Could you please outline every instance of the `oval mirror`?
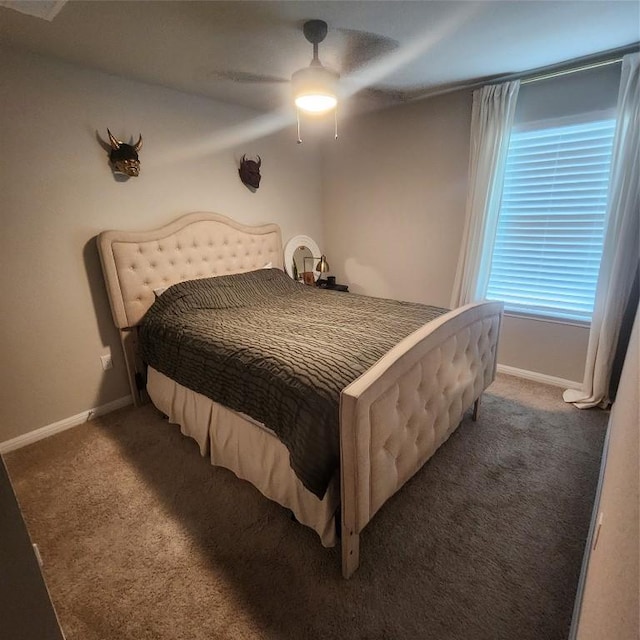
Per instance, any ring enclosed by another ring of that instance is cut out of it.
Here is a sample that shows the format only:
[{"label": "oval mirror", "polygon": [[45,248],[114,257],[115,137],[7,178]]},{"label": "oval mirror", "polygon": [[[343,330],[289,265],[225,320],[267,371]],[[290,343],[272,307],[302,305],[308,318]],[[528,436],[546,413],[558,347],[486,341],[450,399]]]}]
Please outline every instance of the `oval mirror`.
[{"label": "oval mirror", "polygon": [[[321,255],[320,250],[316,242],[308,236],[303,235],[299,235],[290,239],[285,246],[284,253],[284,263],[285,269],[288,275],[293,278],[297,274],[298,280],[302,280],[302,275],[304,271],[314,269]],[[314,279],[318,278],[319,272],[314,271]],[[312,262],[315,257],[316,263]]]}]

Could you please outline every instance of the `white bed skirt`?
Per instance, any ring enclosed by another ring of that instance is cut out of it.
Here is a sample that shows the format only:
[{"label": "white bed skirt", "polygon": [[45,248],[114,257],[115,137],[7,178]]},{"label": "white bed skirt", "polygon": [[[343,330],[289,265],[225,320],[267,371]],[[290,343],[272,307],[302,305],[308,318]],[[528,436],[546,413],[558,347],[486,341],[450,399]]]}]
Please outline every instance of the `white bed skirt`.
[{"label": "white bed skirt", "polygon": [[[147,391],[154,405],[174,423],[179,425],[182,433],[194,439],[198,443],[202,456],[210,454],[211,464],[229,469],[237,476],[252,483],[263,495],[292,511],[298,521],[316,531],[325,547],[336,545],[336,529],[335,516],[340,503],[339,475],[337,471],[322,500],[306,489],[290,467],[288,450],[271,430],[249,417],[231,410],[179,384],[153,368],[148,367]],[[246,455],[248,451],[254,451],[256,455]]]}]

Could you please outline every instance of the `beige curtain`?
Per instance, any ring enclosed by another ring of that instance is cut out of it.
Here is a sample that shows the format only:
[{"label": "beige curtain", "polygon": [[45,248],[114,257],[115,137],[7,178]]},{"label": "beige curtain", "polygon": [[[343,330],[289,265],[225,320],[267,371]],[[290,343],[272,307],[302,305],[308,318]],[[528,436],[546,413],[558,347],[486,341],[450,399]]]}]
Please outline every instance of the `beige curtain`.
[{"label": "beige curtain", "polygon": [[506,160],[520,80],[497,85],[487,85],[473,93],[471,132],[471,144],[466,221],[451,302],[453,308],[485,298],[491,267],[491,262],[502,196]]},{"label": "beige curtain", "polygon": [[564,401],[574,403],[579,409],[597,406],[607,407],[609,403],[608,391],[614,357],[625,308],[629,299],[635,273],[640,257],[640,52],[624,56],[618,101],[618,116],[614,140],[605,238],[591,326],[584,379],[581,390],[565,390]]}]

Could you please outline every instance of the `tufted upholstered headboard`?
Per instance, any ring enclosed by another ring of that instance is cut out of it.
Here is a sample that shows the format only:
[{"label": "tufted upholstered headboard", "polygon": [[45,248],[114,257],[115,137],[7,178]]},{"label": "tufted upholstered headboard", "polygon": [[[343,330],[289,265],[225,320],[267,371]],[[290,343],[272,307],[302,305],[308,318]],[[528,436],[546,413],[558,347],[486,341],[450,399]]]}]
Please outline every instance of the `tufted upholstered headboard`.
[{"label": "tufted upholstered headboard", "polygon": [[243,272],[262,268],[270,263],[275,268],[284,268],[280,227],[274,223],[257,226],[247,226],[215,213],[197,212],[188,214],[163,227],[143,232],[119,231],[106,231],[99,234],[97,242],[114,321],[120,330],[136,326],[154,301],[154,289],[169,286],[185,280]]},{"label": "tufted upholstered headboard", "polygon": [[154,290],[172,285],[185,280],[244,272],[262,268],[270,264],[275,268],[284,268],[280,227],[273,223],[256,226],[247,226],[220,214],[194,211],[160,228],[142,232],[120,231],[105,231],[98,235],[97,244],[114,322],[119,329],[132,396],[136,405],[145,402],[144,381],[146,368],[139,358],[137,346],[137,326],[155,299]]}]

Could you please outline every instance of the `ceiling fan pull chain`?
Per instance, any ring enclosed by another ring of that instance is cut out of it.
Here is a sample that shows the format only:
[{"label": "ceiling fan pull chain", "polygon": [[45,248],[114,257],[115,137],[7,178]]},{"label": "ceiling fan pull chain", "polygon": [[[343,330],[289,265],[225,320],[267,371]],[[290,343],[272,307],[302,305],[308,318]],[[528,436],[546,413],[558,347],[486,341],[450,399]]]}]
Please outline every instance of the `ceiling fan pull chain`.
[{"label": "ceiling fan pull chain", "polygon": [[338,107],[334,108],[334,139],[337,140],[338,138],[338,129],[337,112],[337,108]]},{"label": "ceiling fan pull chain", "polygon": [[300,117],[299,108],[296,108],[297,126],[297,143],[301,145],[302,141],[300,133]]}]

